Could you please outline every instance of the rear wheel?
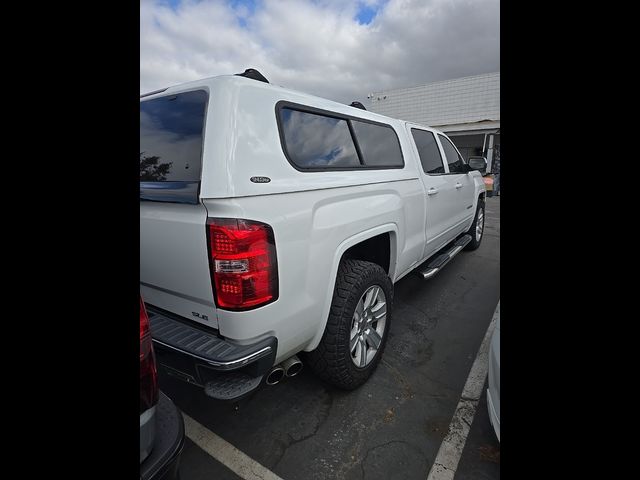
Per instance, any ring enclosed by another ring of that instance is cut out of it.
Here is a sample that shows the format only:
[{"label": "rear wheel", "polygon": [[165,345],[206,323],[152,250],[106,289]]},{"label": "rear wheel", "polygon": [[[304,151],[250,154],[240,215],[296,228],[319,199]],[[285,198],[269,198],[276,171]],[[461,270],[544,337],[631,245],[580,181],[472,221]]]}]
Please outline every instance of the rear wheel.
[{"label": "rear wheel", "polygon": [[369,262],[357,260],[345,260],[340,265],[329,316],[323,337],[318,347],[307,355],[310,368],[322,379],[340,388],[351,390],[363,384],[375,370],[384,350],[390,325],[393,296],[393,285],[386,273],[379,265]]},{"label": "rear wheel", "polygon": [[475,217],[473,222],[470,228],[467,232],[467,234],[471,235],[472,239],[465,247],[465,250],[473,250],[477,249],[480,245],[484,233],[485,219],[485,203],[483,199],[479,199]]}]

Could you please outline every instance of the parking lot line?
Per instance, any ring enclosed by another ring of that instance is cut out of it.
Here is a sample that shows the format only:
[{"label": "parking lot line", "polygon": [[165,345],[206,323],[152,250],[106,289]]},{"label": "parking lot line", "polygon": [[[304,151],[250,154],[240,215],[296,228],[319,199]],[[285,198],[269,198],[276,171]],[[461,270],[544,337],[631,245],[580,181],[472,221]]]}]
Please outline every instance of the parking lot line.
[{"label": "parking lot line", "polygon": [[183,412],[186,436],[207,453],[245,480],[282,480],[281,478],[265,467],[251,458]]},{"label": "parking lot line", "polygon": [[447,433],[441,445],[427,478],[427,480],[453,480],[475,413],[479,400],[483,392],[483,388],[487,374],[490,342],[495,325],[500,315],[500,302],[498,302],[492,319],[486,332],[470,371],[458,404],[455,411]]}]

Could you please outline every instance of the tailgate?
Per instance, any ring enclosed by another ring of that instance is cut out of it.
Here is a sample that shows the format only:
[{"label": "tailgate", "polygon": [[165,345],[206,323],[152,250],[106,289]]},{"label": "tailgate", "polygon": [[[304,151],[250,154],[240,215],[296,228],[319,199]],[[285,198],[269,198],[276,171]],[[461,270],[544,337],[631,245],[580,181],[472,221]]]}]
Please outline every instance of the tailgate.
[{"label": "tailgate", "polygon": [[209,267],[206,233],[207,209],[201,204],[194,205],[153,202],[140,202],[140,286],[142,295],[146,303],[212,327],[218,328]]},{"label": "tailgate", "polygon": [[218,328],[210,274],[206,234],[207,209],[199,202],[198,195],[201,178],[203,149],[208,93],[201,89],[140,100],[140,289],[143,297],[150,305],[212,327]]}]

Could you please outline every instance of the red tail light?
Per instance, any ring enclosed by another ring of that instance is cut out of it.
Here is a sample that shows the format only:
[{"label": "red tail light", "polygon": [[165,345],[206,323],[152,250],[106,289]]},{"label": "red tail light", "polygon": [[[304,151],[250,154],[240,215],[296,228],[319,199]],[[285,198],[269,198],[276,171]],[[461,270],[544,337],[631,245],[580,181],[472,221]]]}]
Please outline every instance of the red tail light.
[{"label": "red tail light", "polygon": [[156,364],[153,349],[148,317],[142,298],[140,298],[140,414],[153,406],[158,402],[158,386]]},{"label": "red tail light", "polygon": [[278,284],[277,259],[273,231],[269,225],[258,222],[240,219],[216,219],[208,219],[208,238],[211,274],[218,307],[232,310],[245,310],[258,307],[274,301],[278,298]]}]

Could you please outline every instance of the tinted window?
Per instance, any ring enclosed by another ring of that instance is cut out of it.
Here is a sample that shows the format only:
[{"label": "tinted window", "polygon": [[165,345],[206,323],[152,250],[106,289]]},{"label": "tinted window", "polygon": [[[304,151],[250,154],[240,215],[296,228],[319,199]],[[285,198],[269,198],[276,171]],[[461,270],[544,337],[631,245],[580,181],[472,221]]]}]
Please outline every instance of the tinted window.
[{"label": "tinted window", "polygon": [[444,151],[447,161],[449,168],[450,173],[467,173],[467,172],[463,158],[459,155],[457,151],[451,142],[445,137],[441,135],[438,135]]},{"label": "tinted window", "polygon": [[398,139],[394,131],[391,127],[351,120],[357,142],[363,157],[363,163],[367,166],[404,166],[401,150]]},{"label": "tinted window", "polygon": [[351,136],[347,121],[345,120],[307,112],[303,112],[283,107],[280,111],[281,125],[287,152],[292,162],[299,167],[304,168],[351,167],[361,165]]},{"label": "tinted window", "polygon": [[200,181],[203,130],[207,95],[206,91],[193,91],[140,102],[140,182],[196,182]]},{"label": "tinted window", "polygon": [[424,172],[428,174],[441,174],[445,173],[443,161],[433,133],[424,130],[412,129],[412,134],[417,147]]}]

